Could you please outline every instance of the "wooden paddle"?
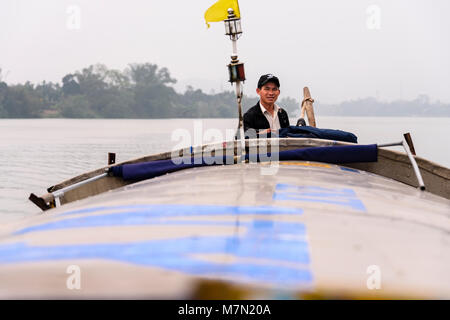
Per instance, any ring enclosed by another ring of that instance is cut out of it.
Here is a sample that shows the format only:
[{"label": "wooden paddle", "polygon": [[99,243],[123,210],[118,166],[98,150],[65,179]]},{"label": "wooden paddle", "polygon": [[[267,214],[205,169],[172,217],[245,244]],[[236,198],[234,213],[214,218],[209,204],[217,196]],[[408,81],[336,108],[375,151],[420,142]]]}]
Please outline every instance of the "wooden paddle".
[{"label": "wooden paddle", "polygon": [[301,113],[300,118],[297,122],[297,126],[306,126],[306,123],[304,119],[305,117],[305,111],[308,118],[308,122],[310,126],[315,127],[316,127],[316,125],[313,106],[314,99],[311,98],[311,95],[308,87],[304,87],[303,92],[304,99],[303,100],[301,104]]},{"label": "wooden paddle", "polygon": [[316,127],[316,123],[314,113],[313,105],[314,99],[311,98],[311,95],[308,87],[304,87],[303,90],[303,94],[304,98],[302,102],[302,111],[304,116],[304,110],[306,110],[306,112],[308,120],[309,125],[313,127]]}]

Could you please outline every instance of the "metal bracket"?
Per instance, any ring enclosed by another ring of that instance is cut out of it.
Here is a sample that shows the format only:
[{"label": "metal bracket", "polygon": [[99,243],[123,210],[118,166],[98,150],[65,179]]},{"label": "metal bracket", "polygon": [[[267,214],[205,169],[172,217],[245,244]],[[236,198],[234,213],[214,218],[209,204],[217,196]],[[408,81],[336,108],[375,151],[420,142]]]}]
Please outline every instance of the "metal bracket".
[{"label": "metal bracket", "polygon": [[37,196],[33,193],[31,193],[29,197],[29,200],[33,202],[36,205],[42,210],[45,211],[52,208],[51,207],[51,206],[47,204],[43,198]]},{"label": "metal bracket", "polygon": [[108,165],[110,165],[115,164],[116,160],[116,154],[114,153],[108,153]]}]

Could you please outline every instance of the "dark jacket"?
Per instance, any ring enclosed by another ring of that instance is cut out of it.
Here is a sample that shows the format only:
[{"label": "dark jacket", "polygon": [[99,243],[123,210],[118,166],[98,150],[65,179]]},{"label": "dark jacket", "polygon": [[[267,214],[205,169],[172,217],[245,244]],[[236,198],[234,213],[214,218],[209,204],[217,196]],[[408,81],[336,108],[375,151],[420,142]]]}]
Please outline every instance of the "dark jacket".
[{"label": "dark jacket", "polygon": [[[258,103],[247,111],[243,116],[244,120],[244,132],[251,128],[256,130],[257,133],[260,130],[269,129],[270,125],[267,119],[261,110],[260,105],[258,100]],[[288,114],[284,109],[280,108],[278,112],[278,117],[280,124],[280,128],[286,128],[290,126]]]}]

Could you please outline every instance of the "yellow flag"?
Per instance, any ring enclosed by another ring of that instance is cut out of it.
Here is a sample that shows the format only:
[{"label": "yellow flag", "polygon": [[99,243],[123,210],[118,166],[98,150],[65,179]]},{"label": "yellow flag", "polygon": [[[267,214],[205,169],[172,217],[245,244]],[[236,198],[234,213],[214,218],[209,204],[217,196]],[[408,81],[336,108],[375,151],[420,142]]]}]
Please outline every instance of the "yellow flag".
[{"label": "yellow flag", "polygon": [[219,0],[209,8],[205,13],[205,20],[209,29],[209,22],[217,22],[225,20],[228,18],[228,9],[231,8],[233,9],[235,14],[239,19],[240,13],[239,9],[238,0]]}]

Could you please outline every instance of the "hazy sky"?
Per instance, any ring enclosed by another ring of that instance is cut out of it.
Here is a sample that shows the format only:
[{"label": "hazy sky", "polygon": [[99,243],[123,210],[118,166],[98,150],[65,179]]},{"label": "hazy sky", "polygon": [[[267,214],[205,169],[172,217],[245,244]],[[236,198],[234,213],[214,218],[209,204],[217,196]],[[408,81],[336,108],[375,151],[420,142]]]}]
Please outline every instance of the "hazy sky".
[{"label": "hazy sky", "polygon": [[[432,99],[450,103],[450,0],[381,0],[377,1],[357,0],[239,0],[244,34],[237,43],[241,60],[245,62],[247,77],[244,90],[246,94],[254,95],[257,80],[261,74],[272,73],[280,77],[282,96],[300,98],[302,86],[309,86],[315,99],[324,103],[335,103],[345,100],[373,96],[383,100],[412,99],[421,94],[428,94]],[[175,87],[181,92],[188,83],[209,93],[211,89],[218,91],[229,88],[226,65],[231,51],[231,42],[224,34],[223,22],[214,23],[207,29],[203,18],[204,12],[215,0],[145,0],[71,0],[0,0],[0,66],[8,83],[48,81],[60,81],[64,75],[92,64],[102,63],[111,68],[124,69],[128,63],[149,62],[167,67],[179,82]]]}]

